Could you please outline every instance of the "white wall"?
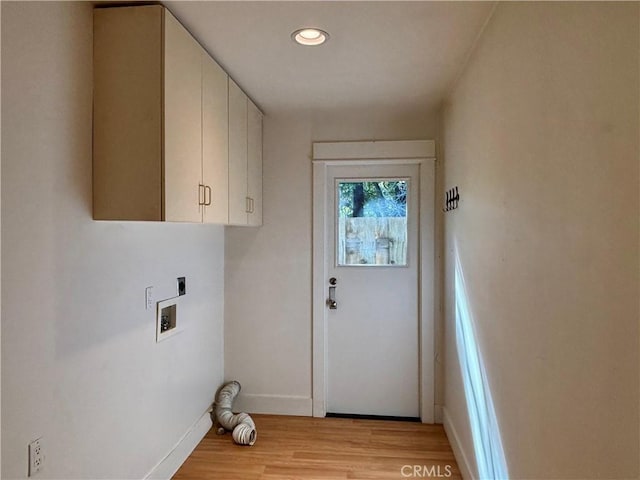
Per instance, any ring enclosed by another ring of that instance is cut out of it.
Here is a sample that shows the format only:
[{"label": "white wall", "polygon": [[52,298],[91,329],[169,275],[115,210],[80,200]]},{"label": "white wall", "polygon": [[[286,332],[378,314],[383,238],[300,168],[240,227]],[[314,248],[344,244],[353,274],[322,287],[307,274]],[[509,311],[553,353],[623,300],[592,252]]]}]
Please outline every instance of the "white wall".
[{"label": "white wall", "polygon": [[[91,216],[92,12],[91,3],[2,2],[2,277],[12,281],[2,283],[2,479],[27,477],[27,444],[43,435],[47,461],[38,478],[92,479],[107,478],[144,478],[206,411],[223,376],[223,348],[222,339],[224,243],[222,227],[190,225],[94,222]],[[157,300],[174,295],[176,276],[187,276],[188,293],[179,303],[183,332],[156,345],[155,341],[155,312],[144,308],[144,288],[154,284]]]},{"label": "white wall", "polygon": [[446,409],[464,452],[474,459],[455,343],[454,258],[458,255],[466,281],[469,304],[500,426],[510,478],[639,478],[638,393],[639,189],[639,26],[638,3],[500,3],[444,111],[445,188],[458,185],[462,199],[459,209],[446,215]]},{"label": "white wall", "polygon": [[311,415],[312,349],[311,325],[312,271],[311,265],[312,229],[312,177],[311,150],[313,141],[429,139],[435,136],[437,115],[428,113],[400,115],[396,112],[371,109],[366,111],[288,112],[268,112],[264,124],[264,225],[260,228],[228,228],[226,232],[225,287],[225,378],[239,380],[243,387],[237,402],[237,408],[257,412]]},{"label": "white wall", "polygon": [[[2,356],[1,347],[1,323],[2,325],[1,317],[2,319],[1,310],[1,294],[0,296],[0,372],[1,370],[1,360]],[[2,457],[1,453],[2,451],[1,432],[0,434],[0,476],[1,478],[2,466]],[[0,7],[0,37],[1,39],[2,10]],[[1,290],[1,273],[2,257],[0,254],[0,292]],[[1,219],[1,185],[0,188],[0,225],[2,224]],[[0,155],[0,186],[1,184],[1,153]],[[0,417],[1,415],[1,389],[0,387]],[[0,112],[1,110],[2,99],[0,94]],[[1,131],[1,115],[0,113],[0,133]],[[1,76],[1,62],[0,60],[0,78]],[[0,236],[0,252],[1,250],[1,234]]]}]

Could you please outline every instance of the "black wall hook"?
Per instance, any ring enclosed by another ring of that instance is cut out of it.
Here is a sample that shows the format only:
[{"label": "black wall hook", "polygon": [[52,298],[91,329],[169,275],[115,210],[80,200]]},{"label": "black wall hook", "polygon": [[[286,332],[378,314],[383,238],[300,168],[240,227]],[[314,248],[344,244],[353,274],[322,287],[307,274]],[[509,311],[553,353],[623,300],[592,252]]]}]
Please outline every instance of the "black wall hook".
[{"label": "black wall hook", "polygon": [[445,206],[443,209],[444,213],[458,208],[460,197],[457,185],[445,192]]}]

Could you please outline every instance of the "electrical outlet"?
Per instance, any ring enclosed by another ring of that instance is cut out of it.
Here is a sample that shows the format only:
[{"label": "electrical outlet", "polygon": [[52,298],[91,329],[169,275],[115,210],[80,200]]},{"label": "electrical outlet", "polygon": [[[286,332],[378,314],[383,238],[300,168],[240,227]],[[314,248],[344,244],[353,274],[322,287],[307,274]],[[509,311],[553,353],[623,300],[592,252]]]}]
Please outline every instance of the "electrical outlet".
[{"label": "electrical outlet", "polygon": [[186,277],[178,277],[177,280],[177,286],[178,296],[181,296],[186,294]]},{"label": "electrical outlet", "polygon": [[153,286],[148,286],[150,287],[146,287],[145,292],[146,309],[148,310],[153,308],[154,307],[153,298]]},{"label": "electrical outlet", "polygon": [[42,437],[35,440],[29,444],[29,472],[28,476],[32,477],[43,469],[45,456],[44,457],[43,442]]}]

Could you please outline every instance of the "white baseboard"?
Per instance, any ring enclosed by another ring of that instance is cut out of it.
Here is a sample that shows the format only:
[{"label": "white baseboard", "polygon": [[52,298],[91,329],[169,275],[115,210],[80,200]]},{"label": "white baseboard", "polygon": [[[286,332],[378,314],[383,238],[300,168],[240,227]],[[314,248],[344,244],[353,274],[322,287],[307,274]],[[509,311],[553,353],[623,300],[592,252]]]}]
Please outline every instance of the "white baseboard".
[{"label": "white baseboard", "polygon": [[443,425],[448,438],[461,473],[464,480],[477,480],[473,474],[474,470],[470,468],[470,464],[462,446],[457,432],[454,426],[451,418],[445,406],[441,408],[443,420]]},{"label": "white baseboard", "polygon": [[296,416],[312,416],[312,401],[311,397],[293,396],[267,395],[263,394],[243,394],[242,391],[234,401],[233,406],[233,412],[241,412],[263,414],[291,415]]},{"label": "white baseboard", "polygon": [[145,478],[147,480],[169,480],[173,476],[199,443],[205,436],[212,426],[212,422],[209,408],[191,427],[177,443],[164,459],[157,464]]}]

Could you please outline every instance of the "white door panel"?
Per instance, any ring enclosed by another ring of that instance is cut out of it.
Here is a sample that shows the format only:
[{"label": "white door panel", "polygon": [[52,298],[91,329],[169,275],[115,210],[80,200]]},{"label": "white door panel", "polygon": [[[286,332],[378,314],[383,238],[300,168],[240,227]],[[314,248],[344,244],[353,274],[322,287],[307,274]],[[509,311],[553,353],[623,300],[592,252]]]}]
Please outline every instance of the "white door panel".
[{"label": "white door panel", "polygon": [[[419,167],[415,165],[329,166],[326,196],[328,217],[326,223],[332,230],[328,234],[326,277],[327,295],[331,276],[336,278],[335,293],[337,308],[328,310],[327,321],[327,412],[334,413],[413,417],[420,417],[419,386],[419,316],[418,289],[419,285],[418,224]],[[347,227],[339,220],[337,191],[340,184],[366,182],[379,184],[381,180],[402,181],[407,185],[406,204],[406,234],[402,239],[396,234],[391,234],[390,224],[397,225],[399,219],[390,217],[360,218],[371,216],[371,211],[350,219]],[[342,256],[339,262],[338,243],[343,242]],[[359,247],[344,247],[345,242]],[[389,251],[394,252],[389,260]],[[337,266],[346,263],[357,264]]]}]

